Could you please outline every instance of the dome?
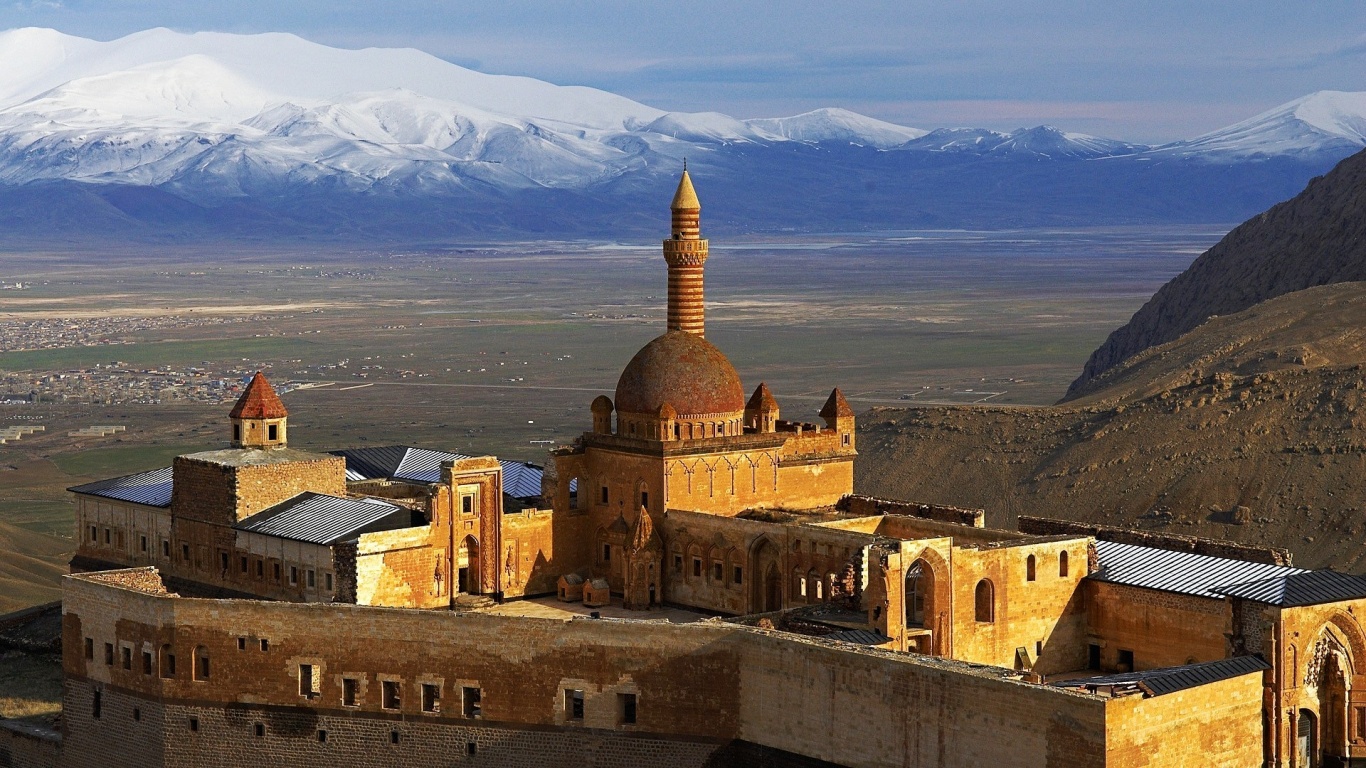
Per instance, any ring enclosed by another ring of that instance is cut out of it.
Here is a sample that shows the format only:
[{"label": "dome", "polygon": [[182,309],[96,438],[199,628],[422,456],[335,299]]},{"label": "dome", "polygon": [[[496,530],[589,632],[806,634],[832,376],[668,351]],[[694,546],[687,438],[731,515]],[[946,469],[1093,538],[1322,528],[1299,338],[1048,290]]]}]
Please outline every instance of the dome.
[{"label": "dome", "polygon": [[744,411],[745,401],[740,380],[732,364],[720,350],[699,335],[680,331],[669,331],[648,343],[636,354],[623,370],[616,389],[616,404],[618,413],[657,414],[667,402],[683,418],[715,414],[732,414]]}]

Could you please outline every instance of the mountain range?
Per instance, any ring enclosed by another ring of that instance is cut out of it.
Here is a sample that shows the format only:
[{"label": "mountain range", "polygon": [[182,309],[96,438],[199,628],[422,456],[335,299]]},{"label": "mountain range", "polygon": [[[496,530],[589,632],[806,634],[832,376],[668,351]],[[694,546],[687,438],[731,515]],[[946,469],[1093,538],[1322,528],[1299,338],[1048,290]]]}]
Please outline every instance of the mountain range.
[{"label": "mountain range", "polygon": [[140,238],[265,237],[437,238],[455,236],[630,234],[658,230],[659,206],[685,157],[706,189],[710,228],[729,231],[1218,222],[1237,220],[1291,194],[1366,143],[1366,94],[1319,92],[1207,136],[1160,146],[1149,146],[1037,126],[1007,133],[973,128],[912,129],[832,107],[783,118],[738,119],[723,114],[666,112],[602,90],[473,71],[413,49],[338,50],[286,34],[179,33],[156,28],[104,43],[32,27],[0,33],[0,237],[50,239],[121,236]]}]

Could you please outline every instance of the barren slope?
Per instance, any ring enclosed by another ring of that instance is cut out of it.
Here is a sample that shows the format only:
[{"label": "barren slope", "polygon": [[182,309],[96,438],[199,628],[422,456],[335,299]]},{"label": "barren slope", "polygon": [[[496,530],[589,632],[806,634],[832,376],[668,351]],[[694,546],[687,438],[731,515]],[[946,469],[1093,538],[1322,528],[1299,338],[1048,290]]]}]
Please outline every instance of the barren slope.
[{"label": "barren slope", "polygon": [[[985,508],[989,525],[1012,526],[1016,514],[1040,515],[1269,544],[1292,549],[1297,565],[1338,567],[1366,573],[1366,550],[1359,542],[1366,529],[1366,490],[1359,481],[1366,469],[1366,390],[1362,365],[1366,357],[1366,283],[1344,283],[1290,293],[1234,315],[1216,318],[1173,342],[1145,351],[1107,374],[1104,390],[1079,400],[1047,408],[957,408],[879,409],[863,416],[857,486],[859,492]],[[1247,507],[1245,524],[1234,523],[1238,506]]]},{"label": "barren slope", "polygon": [[1343,160],[1333,171],[1310,182],[1302,193],[1241,224],[1161,289],[1126,324],[1113,332],[1088,360],[1082,374],[1069,388],[1068,399],[1084,396],[1102,386],[1094,379],[1129,357],[1148,348],[1174,340],[1212,316],[1239,312],[1265,300],[1308,287],[1366,279],[1366,151]]}]

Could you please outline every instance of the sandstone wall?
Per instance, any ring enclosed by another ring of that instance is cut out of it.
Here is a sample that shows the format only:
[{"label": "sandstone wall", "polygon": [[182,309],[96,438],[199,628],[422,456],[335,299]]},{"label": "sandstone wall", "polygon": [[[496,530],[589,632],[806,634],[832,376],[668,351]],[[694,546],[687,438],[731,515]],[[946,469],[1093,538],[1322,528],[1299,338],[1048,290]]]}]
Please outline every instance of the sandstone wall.
[{"label": "sandstone wall", "polygon": [[1258,766],[1263,764],[1263,740],[1262,717],[1263,691],[1261,674],[1250,674],[1156,697],[1128,696],[1109,700],[1106,705],[1106,737],[1109,765],[1137,768],[1178,765],[1225,766]]},{"label": "sandstone wall", "polygon": [[1231,631],[1229,607],[1223,599],[1206,598],[1096,581],[1085,583],[1088,641],[1100,644],[1102,669],[1115,670],[1121,651],[1132,652],[1135,669],[1142,670],[1224,659],[1230,654],[1225,634]]}]

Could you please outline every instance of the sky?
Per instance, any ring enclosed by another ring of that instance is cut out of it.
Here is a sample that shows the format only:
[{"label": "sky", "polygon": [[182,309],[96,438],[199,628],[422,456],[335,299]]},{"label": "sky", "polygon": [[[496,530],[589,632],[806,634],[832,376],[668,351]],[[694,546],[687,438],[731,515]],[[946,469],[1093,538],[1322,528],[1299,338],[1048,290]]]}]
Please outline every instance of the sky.
[{"label": "sky", "polygon": [[563,85],[593,85],[666,110],[723,112],[740,118],[783,116],[832,105],[913,127],[975,126],[1005,130],[1042,124],[1133,141],[1156,142],[1193,137],[1318,90],[1366,90],[1366,3],[1359,0],[1144,0],[935,0],[843,0],[816,2],[773,0],[689,0],[685,2],[602,0],[330,0],[0,0],[0,29],[37,25],[104,41],[159,25],[181,31],[288,32],[336,47],[416,47],[455,63],[489,73],[527,75]]}]

